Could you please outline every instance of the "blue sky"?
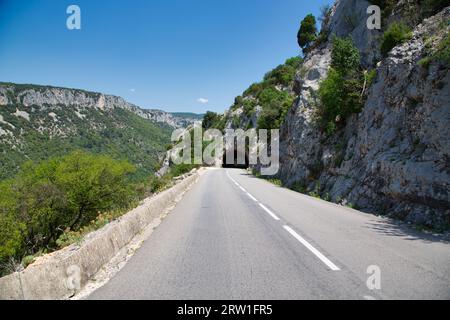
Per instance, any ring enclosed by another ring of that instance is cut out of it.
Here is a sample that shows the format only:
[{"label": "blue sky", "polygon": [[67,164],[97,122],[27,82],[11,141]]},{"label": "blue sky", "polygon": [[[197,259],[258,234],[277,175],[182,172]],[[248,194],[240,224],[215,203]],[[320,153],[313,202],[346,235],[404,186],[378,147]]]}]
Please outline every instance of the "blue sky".
[{"label": "blue sky", "polygon": [[[301,53],[295,40],[301,19],[310,12],[318,16],[322,5],[334,2],[330,0],[135,0],[57,0],[0,0],[0,81],[42,84],[83,89],[118,95],[144,108],[159,108],[169,111],[187,111],[201,113],[210,110],[222,112],[232,104],[234,97],[240,94],[253,82],[260,81],[265,73],[280,64],[286,59]],[[81,8],[82,30],[67,30],[66,25],[66,8],[74,3]]]}]

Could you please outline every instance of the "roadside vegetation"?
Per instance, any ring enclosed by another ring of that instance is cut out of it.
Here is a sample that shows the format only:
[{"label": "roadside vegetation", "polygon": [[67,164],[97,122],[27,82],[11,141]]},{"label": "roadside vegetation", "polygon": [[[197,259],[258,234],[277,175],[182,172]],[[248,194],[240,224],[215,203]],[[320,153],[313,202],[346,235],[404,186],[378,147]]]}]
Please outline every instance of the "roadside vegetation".
[{"label": "roadside vegetation", "polygon": [[127,161],[119,161],[105,155],[96,155],[80,151],[75,151],[65,156],[52,158],[38,163],[26,162],[16,176],[0,183],[0,275],[5,275],[29,264],[38,256],[80,241],[88,233],[102,227],[137,206],[140,200],[154,193],[159,192],[172,185],[173,178],[192,170],[192,166],[186,165],[175,166],[164,176],[160,178],[154,177],[148,178],[143,182],[134,182],[133,175],[136,169]]}]

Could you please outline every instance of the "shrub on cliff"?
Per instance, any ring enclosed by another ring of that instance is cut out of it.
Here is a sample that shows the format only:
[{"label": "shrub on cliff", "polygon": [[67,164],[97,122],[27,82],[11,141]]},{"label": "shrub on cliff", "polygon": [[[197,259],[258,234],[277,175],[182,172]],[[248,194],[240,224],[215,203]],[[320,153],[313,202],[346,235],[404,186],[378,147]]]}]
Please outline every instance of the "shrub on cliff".
[{"label": "shrub on cliff", "polygon": [[404,42],[412,37],[412,33],[410,28],[402,22],[393,22],[384,33],[381,40],[381,53],[385,56],[396,46]]},{"label": "shrub on cliff", "polygon": [[328,135],[333,133],[338,123],[344,123],[346,118],[353,113],[357,113],[361,111],[362,106],[361,93],[363,86],[363,81],[356,75],[347,78],[335,69],[330,69],[328,76],[321,84],[318,93],[321,103],[321,107],[319,111],[320,121],[320,125]]},{"label": "shrub on cliff", "polygon": [[303,59],[299,57],[292,57],[294,58],[287,59],[285,63],[277,67],[271,71],[266,74],[263,81],[265,84],[289,86],[294,80],[295,75],[297,70],[300,66],[303,61]]},{"label": "shrub on cliff", "polygon": [[436,49],[432,50],[428,49],[425,50],[426,56],[419,61],[418,63],[424,67],[428,67],[431,62],[438,62],[444,66],[448,68],[450,67],[450,34],[447,34],[440,42]]},{"label": "shrub on cliff", "polygon": [[442,40],[439,45],[436,52],[433,55],[433,59],[435,59],[444,65],[448,68],[450,67],[450,34],[447,34]]},{"label": "shrub on cliff", "polygon": [[258,119],[257,125],[258,129],[278,129],[281,125],[289,108],[292,106],[293,101],[293,97],[289,93],[284,91],[280,91],[272,87],[268,87],[260,93],[258,97],[260,103],[263,108],[261,113]]},{"label": "shrub on cliff", "polygon": [[351,38],[342,38],[334,37],[331,57],[332,59],[331,66],[340,73],[344,75],[357,71],[360,66],[360,55],[359,50],[355,47]]},{"label": "shrub on cliff", "polygon": [[360,57],[358,49],[354,46],[351,38],[334,38],[333,43],[331,67],[327,76],[320,84],[318,92],[318,96],[320,103],[318,110],[318,118],[319,126],[329,135],[333,133],[339,124],[345,123],[346,118],[353,113],[360,112],[363,104],[363,96],[364,78],[360,66]]}]

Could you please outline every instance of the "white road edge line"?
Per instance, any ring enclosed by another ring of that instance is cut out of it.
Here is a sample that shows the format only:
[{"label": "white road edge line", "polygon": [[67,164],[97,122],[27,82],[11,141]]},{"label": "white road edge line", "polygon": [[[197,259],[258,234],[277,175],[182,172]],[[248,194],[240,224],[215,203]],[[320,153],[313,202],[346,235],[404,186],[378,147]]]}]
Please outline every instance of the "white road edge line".
[{"label": "white road edge line", "polygon": [[241,186],[238,187],[245,193],[247,193],[247,191]]},{"label": "white road edge line", "polygon": [[279,217],[274,214],[274,213],[261,203],[259,203],[259,206],[263,209],[275,220],[279,221],[280,219]]},{"label": "white road edge line", "polygon": [[327,258],[296,232],[293,229],[286,225],[282,227],[287,231],[295,238],[301,243],[315,255],[325,264],[333,271],[338,271],[341,269],[338,267]]}]

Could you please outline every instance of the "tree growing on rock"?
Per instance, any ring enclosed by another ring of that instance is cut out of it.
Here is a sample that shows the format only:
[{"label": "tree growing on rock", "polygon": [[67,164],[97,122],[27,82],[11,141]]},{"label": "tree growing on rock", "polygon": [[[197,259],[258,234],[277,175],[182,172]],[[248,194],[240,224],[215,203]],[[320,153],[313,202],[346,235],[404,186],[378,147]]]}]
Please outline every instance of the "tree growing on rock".
[{"label": "tree growing on rock", "polygon": [[308,14],[301,22],[300,28],[297,35],[298,44],[302,49],[304,53],[308,51],[312,43],[316,40],[317,36],[317,33],[316,20],[313,14]]}]

